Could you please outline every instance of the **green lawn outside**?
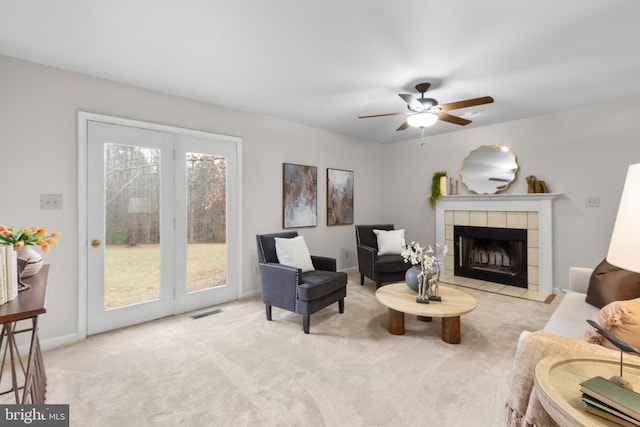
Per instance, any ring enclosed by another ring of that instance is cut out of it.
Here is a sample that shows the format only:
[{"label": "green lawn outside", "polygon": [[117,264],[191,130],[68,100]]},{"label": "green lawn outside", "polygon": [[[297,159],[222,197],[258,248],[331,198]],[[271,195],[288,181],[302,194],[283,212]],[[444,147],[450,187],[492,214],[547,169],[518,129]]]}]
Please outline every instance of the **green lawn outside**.
[{"label": "green lawn outside", "polygon": [[[160,245],[138,245],[134,247],[109,245],[105,249],[105,305],[107,309],[159,298],[160,278]],[[221,243],[213,244],[189,244],[187,248],[187,291],[191,292],[209,287],[223,285],[226,281],[226,244]]]}]

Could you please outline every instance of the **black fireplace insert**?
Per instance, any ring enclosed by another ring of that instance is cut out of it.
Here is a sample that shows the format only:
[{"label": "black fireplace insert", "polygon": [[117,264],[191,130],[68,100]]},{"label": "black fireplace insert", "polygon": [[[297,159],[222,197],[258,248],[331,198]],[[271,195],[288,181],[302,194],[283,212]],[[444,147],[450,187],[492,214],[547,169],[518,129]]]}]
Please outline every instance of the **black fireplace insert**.
[{"label": "black fireplace insert", "polygon": [[454,239],[455,245],[454,262],[454,275],[526,288],[528,287],[527,272],[527,229],[482,227],[464,226],[454,226]]}]

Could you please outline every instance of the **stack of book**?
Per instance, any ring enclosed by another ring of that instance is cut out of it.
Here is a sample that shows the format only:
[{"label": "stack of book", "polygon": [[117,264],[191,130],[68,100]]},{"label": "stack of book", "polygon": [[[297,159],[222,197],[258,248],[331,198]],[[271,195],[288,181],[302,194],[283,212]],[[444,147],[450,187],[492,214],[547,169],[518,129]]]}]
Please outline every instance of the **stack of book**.
[{"label": "stack of book", "polygon": [[602,377],[597,376],[579,384],[582,392],[582,399],[585,405],[585,411],[609,420],[621,425],[631,427],[640,426],[640,394],[632,390],[625,388]]},{"label": "stack of book", "polygon": [[17,253],[12,246],[6,245],[0,245],[0,305],[4,304],[15,299],[18,295],[18,282],[17,259]]}]

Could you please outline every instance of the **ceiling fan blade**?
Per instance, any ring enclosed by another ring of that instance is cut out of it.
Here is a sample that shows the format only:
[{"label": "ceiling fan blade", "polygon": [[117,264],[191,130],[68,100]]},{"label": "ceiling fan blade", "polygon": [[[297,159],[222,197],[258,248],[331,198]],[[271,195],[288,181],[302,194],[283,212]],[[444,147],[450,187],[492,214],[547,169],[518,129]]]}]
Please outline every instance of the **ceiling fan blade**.
[{"label": "ceiling fan blade", "polygon": [[397,131],[401,131],[407,129],[409,126],[408,122],[406,120],[403,124],[396,129]]},{"label": "ceiling fan blade", "polygon": [[494,102],[493,98],[489,96],[477,98],[471,99],[439,105],[441,111],[446,111],[480,105],[486,104]]},{"label": "ceiling fan blade", "polygon": [[439,112],[438,115],[439,120],[445,121],[451,123],[461,125],[463,126],[468,124],[472,122],[473,121],[469,120],[456,116],[454,116],[444,112]]},{"label": "ceiling fan blade", "polygon": [[397,112],[395,113],[390,113],[371,115],[360,116],[357,118],[370,118],[387,116],[398,115],[404,114],[405,113]]},{"label": "ceiling fan blade", "polygon": [[413,111],[422,111],[424,108],[421,102],[411,94],[399,94],[400,97],[408,104],[409,108]]}]

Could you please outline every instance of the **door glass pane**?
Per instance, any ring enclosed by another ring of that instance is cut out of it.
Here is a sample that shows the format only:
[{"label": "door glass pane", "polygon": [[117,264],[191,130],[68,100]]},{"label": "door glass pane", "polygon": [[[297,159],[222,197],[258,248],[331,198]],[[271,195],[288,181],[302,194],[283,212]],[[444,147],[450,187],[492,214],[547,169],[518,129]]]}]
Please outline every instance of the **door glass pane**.
[{"label": "door glass pane", "polygon": [[160,240],[159,225],[160,163],[160,149],[110,143],[104,143],[105,173],[105,308],[110,309],[160,298]]},{"label": "door glass pane", "polygon": [[226,284],[226,189],[227,179],[226,175],[227,163],[225,157],[207,154],[195,153],[186,153],[187,189],[187,230],[186,234],[187,252],[187,293]]}]

